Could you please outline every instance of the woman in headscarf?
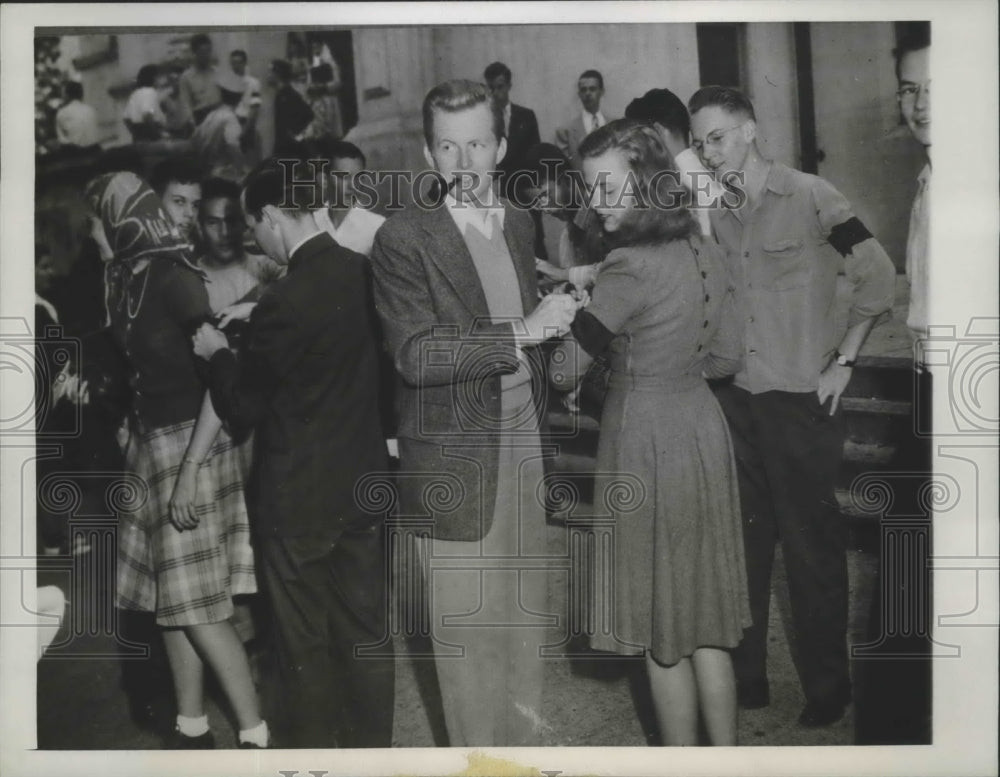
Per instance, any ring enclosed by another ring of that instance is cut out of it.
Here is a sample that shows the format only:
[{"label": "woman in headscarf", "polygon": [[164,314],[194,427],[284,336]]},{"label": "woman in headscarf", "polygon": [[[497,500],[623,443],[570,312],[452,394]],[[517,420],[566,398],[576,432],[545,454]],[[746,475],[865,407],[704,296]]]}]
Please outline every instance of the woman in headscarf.
[{"label": "woman in headscarf", "polygon": [[133,395],[125,470],[137,474],[148,487],[148,496],[135,513],[123,513],[120,524],[116,605],[121,608],[156,612],[157,624],[162,628],[177,701],[177,726],[167,745],[175,749],[205,749],[215,747],[204,709],[203,660],[214,671],[238,718],[240,747],[267,747],[268,737],[244,647],[231,622],[234,595],[255,593],[256,587],[243,480],[234,445],[214,412],[190,346],[190,336],[211,314],[201,272],[188,260],[189,247],[168,220],[158,197],[145,182],[130,172],[100,175],[86,186],[93,233],[107,259],[106,298],[110,327],[132,370]]}]

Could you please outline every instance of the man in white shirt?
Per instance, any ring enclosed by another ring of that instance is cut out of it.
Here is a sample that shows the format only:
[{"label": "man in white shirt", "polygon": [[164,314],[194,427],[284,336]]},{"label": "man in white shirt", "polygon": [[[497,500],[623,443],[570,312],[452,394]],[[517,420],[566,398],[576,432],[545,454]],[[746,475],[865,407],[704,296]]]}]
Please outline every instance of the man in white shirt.
[{"label": "man in white shirt", "polygon": [[55,119],[57,138],[61,147],[82,150],[94,150],[98,148],[100,138],[97,113],[92,107],[83,102],[83,86],[78,82],[69,81],[64,88],[65,104],[57,111]]},{"label": "man in white shirt", "polygon": [[156,87],[159,80],[162,89],[164,85],[162,81],[166,76],[160,73],[157,65],[144,65],[139,71],[137,77],[137,87],[130,95],[123,113],[123,119],[132,137],[134,142],[158,140],[162,136],[167,121],[160,104],[160,90]]},{"label": "man in white shirt", "polygon": [[[503,203],[493,192],[492,175],[506,150],[502,113],[483,84],[455,79],[436,86],[424,99],[425,157],[441,175],[449,191],[438,208],[415,207],[393,216],[378,233],[372,256],[376,305],[398,374],[399,444],[402,478],[398,479],[400,516],[427,516],[428,524],[414,539],[423,564],[437,674],[450,746],[521,746],[537,744],[541,734],[542,667],[537,613],[547,612],[545,575],[521,574],[511,567],[544,545],[544,510],[535,496],[543,475],[532,382],[524,363],[533,346],[568,330],[578,303],[566,294],[552,294],[538,302],[532,219],[522,210]],[[503,556],[509,565],[502,570],[482,558]],[[430,492],[450,494],[450,504],[425,498]],[[461,556],[461,569],[445,567]]]},{"label": "man in white shirt", "polygon": [[610,120],[601,112],[600,105],[604,92],[604,82],[602,74],[596,70],[590,69],[583,72],[578,80],[578,93],[583,110],[568,124],[556,130],[555,143],[574,166],[579,166],[578,147],[583,138],[599,127],[603,126]]},{"label": "man in white shirt", "polygon": [[329,160],[324,189],[325,207],[315,211],[314,216],[317,226],[331,235],[337,243],[365,256],[370,256],[376,233],[385,221],[384,217],[374,213],[364,207],[373,203],[361,199],[360,194],[374,193],[370,188],[359,192],[358,177],[365,172],[366,159],[362,151],[352,143],[341,140],[326,140],[318,143],[321,157]]}]

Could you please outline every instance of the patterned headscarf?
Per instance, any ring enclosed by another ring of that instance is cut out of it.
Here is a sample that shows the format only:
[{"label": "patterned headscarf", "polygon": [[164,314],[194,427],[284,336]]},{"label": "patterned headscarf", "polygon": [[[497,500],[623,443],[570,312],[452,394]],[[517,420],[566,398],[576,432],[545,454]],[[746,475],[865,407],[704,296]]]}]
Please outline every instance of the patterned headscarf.
[{"label": "patterned headscarf", "polygon": [[147,183],[132,172],[106,173],[90,181],[85,190],[85,196],[94,212],[101,220],[113,255],[107,266],[105,276],[106,303],[109,314],[121,305],[126,279],[133,263],[141,259],[159,257],[173,261],[201,275],[201,271],[190,261],[191,245],[183,240],[177,229],[168,219],[159,197]]}]

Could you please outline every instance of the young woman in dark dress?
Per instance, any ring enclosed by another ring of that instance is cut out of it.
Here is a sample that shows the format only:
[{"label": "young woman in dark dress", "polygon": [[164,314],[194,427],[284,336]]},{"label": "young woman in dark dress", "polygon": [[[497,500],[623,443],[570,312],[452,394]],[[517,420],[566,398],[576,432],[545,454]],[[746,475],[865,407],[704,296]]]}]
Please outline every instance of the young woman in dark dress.
[{"label": "young woman in dark dress", "polygon": [[[592,647],[624,654],[644,654],[663,744],[696,745],[700,711],[712,744],[736,744],[735,680],[728,650],[736,646],[750,620],[735,464],[727,424],[705,378],[729,375],[739,367],[741,351],[728,279],[718,246],[701,238],[694,219],[683,205],[685,194],[676,177],[663,172],[677,169],[652,125],[619,119],[591,133],[579,147],[594,209],[613,248],[599,269],[589,306],[577,315],[572,334],[554,355],[551,364],[554,384],[568,390],[596,356],[607,356],[612,371],[602,416],[596,469],[595,508],[614,516],[614,547],[606,605],[613,614],[611,623],[591,636]],[[619,498],[630,482],[634,490],[630,505],[622,505]]]}]

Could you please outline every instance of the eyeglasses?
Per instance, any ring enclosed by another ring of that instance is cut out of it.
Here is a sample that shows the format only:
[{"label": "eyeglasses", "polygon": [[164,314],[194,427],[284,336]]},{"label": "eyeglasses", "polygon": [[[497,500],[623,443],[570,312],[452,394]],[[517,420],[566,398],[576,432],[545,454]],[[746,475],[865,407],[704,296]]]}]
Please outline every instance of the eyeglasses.
[{"label": "eyeglasses", "polygon": [[743,126],[747,122],[743,122],[726,129],[716,130],[712,132],[705,138],[704,142],[695,140],[691,143],[691,147],[697,152],[700,152],[704,146],[718,146],[722,141],[725,135],[734,130]]},{"label": "eyeglasses", "polygon": [[918,95],[922,93],[928,97],[930,94],[930,79],[922,84],[912,83],[908,83],[902,86],[897,90],[896,95],[899,100],[907,100],[916,99]]}]

